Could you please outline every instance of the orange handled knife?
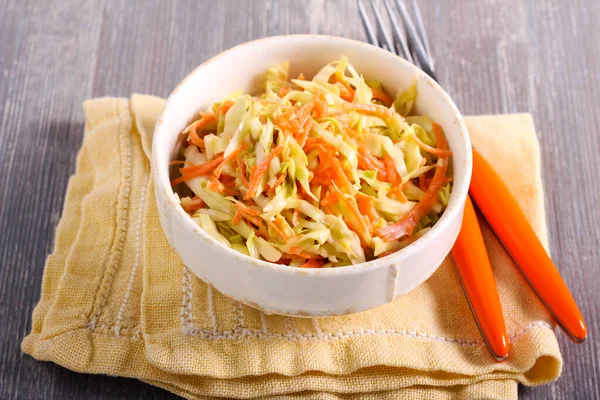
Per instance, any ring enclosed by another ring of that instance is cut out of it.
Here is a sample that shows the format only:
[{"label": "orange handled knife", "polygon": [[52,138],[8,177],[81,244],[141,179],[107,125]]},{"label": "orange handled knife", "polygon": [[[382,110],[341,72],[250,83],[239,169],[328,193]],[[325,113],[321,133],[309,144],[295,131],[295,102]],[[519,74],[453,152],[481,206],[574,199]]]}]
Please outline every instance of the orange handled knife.
[{"label": "orange handled knife", "polygon": [[587,338],[587,328],[582,315],[574,299],[554,264],[547,253],[515,200],[504,183],[491,166],[477,151],[473,149],[473,171],[469,192],[479,209],[530,285],[565,332],[574,342],[581,343]]},{"label": "orange handled knife", "polygon": [[490,352],[496,360],[503,361],[508,355],[508,340],[503,316],[495,280],[476,214],[470,196],[467,195],[461,229],[452,250],[455,268],[470,307],[483,338]]}]

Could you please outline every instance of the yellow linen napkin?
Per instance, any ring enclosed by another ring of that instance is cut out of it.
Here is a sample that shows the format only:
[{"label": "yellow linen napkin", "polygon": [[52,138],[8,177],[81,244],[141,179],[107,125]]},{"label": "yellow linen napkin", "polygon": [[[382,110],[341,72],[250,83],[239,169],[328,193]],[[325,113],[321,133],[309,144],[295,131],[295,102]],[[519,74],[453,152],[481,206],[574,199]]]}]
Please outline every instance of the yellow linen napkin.
[{"label": "yellow linen napkin", "polygon": [[[481,225],[491,258],[511,342],[511,354],[504,363],[496,363],[487,352],[452,267],[447,260],[430,279],[410,293],[385,306],[358,314],[324,319],[296,318],[268,315],[228,299],[192,275],[170,247],[159,225],[149,161],[153,127],[165,101],[152,96],[133,95],[131,99],[103,98],[85,101],[86,127],[75,175],[70,180],[54,249],[46,262],[41,299],[33,314],[32,332],[22,342],[23,351],[40,360],[52,361],[74,371],[134,377],[189,398],[354,399],[388,398],[439,399],[469,398],[502,399],[517,398],[517,382],[534,386],[551,381],[560,376],[562,362],[550,317],[487,226]],[[531,117],[527,114],[469,117],[467,122],[474,145],[493,164],[516,197],[543,242],[547,246],[538,145]]]}]

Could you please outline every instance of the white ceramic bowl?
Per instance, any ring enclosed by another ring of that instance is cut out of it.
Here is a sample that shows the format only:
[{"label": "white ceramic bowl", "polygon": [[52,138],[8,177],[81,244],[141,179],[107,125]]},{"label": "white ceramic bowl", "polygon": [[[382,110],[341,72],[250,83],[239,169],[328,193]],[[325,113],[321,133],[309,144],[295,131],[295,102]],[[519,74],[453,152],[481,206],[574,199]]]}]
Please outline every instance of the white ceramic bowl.
[{"label": "white ceramic bowl", "polygon": [[[183,80],[170,96],[155,129],[152,158],[156,198],[162,226],[169,241],[189,268],[198,276],[222,293],[248,305],[273,313],[300,316],[335,316],[362,311],[385,304],[415,288],[435,271],[449,252],[459,231],[472,168],[470,139],[462,117],[454,103],[441,87],[418,68],[401,58],[369,44],[343,38],[317,35],[292,35],[266,38],[239,45],[220,54],[199,66]],[[181,208],[170,185],[169,162],[176,156],[179,133],[201,109],[206,109],[227,94],[240,89],[251,94],[260,93],[262,80],[267,68],[286,60],[291,64],[291,77],[301,73],[310,78],[325,64],[338,59],[342,55],[348,56],[350,61],[365,78],[381,81],[391,95],[418,79],[417,112],[430,115],[443,128],[453,154],[453,189],[448,206],[441,218],[429,232],[409,246],[389,256],[358,265],[326,269],[304,269],[279,265],[257,260],[223,246],[197,226]]]}]

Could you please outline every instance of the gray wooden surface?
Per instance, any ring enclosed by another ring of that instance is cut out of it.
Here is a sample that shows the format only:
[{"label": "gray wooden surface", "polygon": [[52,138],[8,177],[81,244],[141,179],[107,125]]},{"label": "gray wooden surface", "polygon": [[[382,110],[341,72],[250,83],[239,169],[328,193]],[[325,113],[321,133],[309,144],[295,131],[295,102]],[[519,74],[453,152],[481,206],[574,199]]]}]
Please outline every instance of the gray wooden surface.
[{"label": "gray wooden surface", "polygon": [[[53,364],[36,361],[20,353],[20,342],[30,328],[30,314],[38,299],[45,256],[50,252],[67,184],[82,137],[83,121],[82,100],[98,96],[128,96],[133,92],[165,96],[195,66],[228,47],[259,37],[295,33],[322,33],[365,40],[354,0],[159,1],[139,0],[60,0],[46,1],[0,0],[0,253],[0,399],[167,399],[174,395],[133,380],[76,374]],[[561,380],[547,386],[519,390],[523,398],[600,399],[599,284],[600,181],[598,177],[600,144],[600,0],[420,0],[441,81],[464,114],[527,112],[533,113],[543,151],[544,180],[553,254],[586,317],[592,335],[584,345],[575,346],[561,335],[559,339],[565,362]]]}]

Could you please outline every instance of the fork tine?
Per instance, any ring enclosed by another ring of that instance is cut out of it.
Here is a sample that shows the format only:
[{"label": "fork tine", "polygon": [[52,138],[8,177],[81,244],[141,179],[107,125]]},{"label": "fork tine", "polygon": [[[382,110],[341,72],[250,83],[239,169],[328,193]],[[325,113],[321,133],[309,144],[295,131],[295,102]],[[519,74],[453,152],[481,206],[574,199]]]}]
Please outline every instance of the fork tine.
[{"label": "fork tine", "polygon": [[365,30],[367,34],[368,41],[373,45],[379,47],[377,36],[370,22],[367,14],[363,4],[361,0],[357,0],[359,11]]},{"label": "fork tine", "polygon": [[427,56],[429,62],[429,66],[432,71],[434,71],[434,60],[430,48],[420,9],[417,0],[413,0],[413,8],[415,16],[416,23],[415,24],[417,32],[424,46]]},{"label": "fork tine", "polygon": [[393,42],[389,35],[386,28],[381,14],[374,0],[371,0],[371,5],[375,14],[376,20],[380,29],[379,30],[384,38],[385,44],[390,52],[396,53]]},{"label": "fork tine", "polygon": [[406,7],[404,0],[395,0],[399,9],[401,17],[406,28],[409,43],[411,44],[415,51],[416,56],[422,69],[431,77],[435,80],[437,79],[429,63],[429,58],[421,41]]},{"label": "fork tine", "polygon": [[391,22],[392,28],[393,33],[396,40],[400,45],[400,49],[402,53],[402,56],[410,62],[415,63],[410,52],[407,44],[401,32],[400,24],[394,14],[392,6],[389,0],[384,0],[384,4]]},{"label": "fork tine", "polygon": [[400,16],[406,28],[407,33],[409,41],[413,46],[418,60],[421,64],[428,64],[428,58],[424,46],[421,41],[417,33],[414,25],[406,7],[404,0],[396,0],[396,3],[400,12]]}]

